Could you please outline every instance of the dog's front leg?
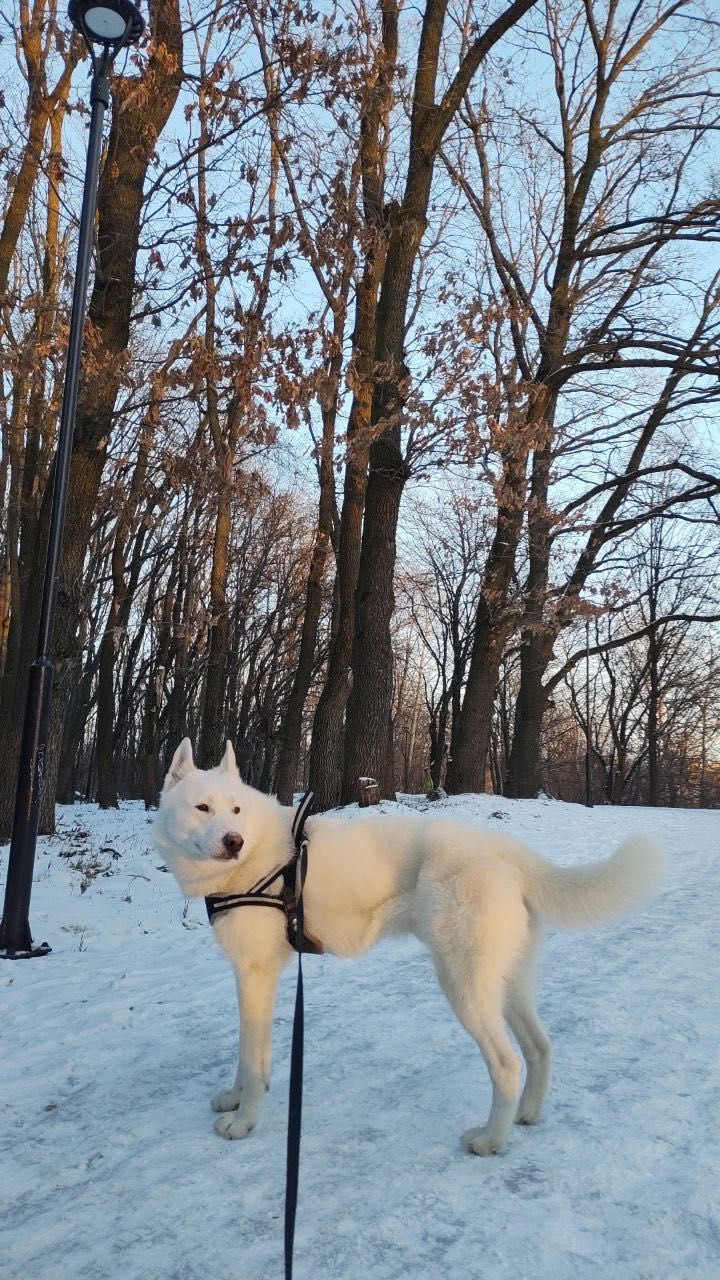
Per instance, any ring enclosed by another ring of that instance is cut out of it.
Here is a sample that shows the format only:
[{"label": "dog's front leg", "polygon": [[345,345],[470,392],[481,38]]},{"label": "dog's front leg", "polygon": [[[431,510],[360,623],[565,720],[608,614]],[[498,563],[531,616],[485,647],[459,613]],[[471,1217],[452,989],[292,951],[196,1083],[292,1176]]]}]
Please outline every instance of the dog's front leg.
[{"label": "dog's front leg", "polygon": [[237,1110],[240,1104],[242,1093],[243,1062],[242,1049],[243,1040],[241,981],[239,971],[236,967],[235,972],[238,1006],[238,1063],[234,1084],[230,1087],[219,1091],[211,1100],[211,1106],[214,1111],[224,1113]]},{"label": "dog's front leg", "polygon": [[282,965],[268,963],[264,965],[250,964],[241,966],[236,971],[240,1019],[240,1044],[238,1069],[235,1084],[232,1089],[217,1095],[212,1104],[216,1109],[229,1105],[230,1110],[215,1122],[215,1130],[226,1138],[235,1139],[247,1136],[255,1126],[261,1103],[270,1082],[272,1023],[276,991]]},{"label": "dog's front leg", "polygon": [[217,1112],[223,1113],[237,1110],[240,1105],[244,1072],[243,1063],[243,1034],[242,1011],[243,1005],[241,969],[235,964],[235,973],[238,1007],[238,1064],[234,1083],[231,1087],[218,1092],[211,1100],[211,1107]]}]

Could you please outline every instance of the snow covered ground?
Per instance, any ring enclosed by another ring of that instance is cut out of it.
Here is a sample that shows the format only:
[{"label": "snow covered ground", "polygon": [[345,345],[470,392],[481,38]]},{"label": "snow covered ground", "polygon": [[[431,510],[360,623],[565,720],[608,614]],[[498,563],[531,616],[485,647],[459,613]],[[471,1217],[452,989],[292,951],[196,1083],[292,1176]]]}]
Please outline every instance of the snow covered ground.
[{"label": "snow covered ground", "polygon": [[[480,1056],[443,1001],[423,948],[413,938],[384,944],[359,961],[307,957],[305,1099],[295,1269],[296,1280],[444,1280],[445,1276],[506,1280],[657,1280],[720,1276],[720,1005],[717,958],[720,870],[720,812],[594,808],[484,796],[443,801],[444,811],[517,834],[563,864],[605,855],[631,830],[651,830],[664,840],[672,862],[666,889],[642,914],[593,934],[548,934],[542,969],[539,1009],[554,1044],[554,1076],[545,1116],[538,1127],[515,1129],[506,1153],[484,1160],[463,1153],[458,1135],[486,1118],[490,1085]],[[274,1080],[258,1128],[247,1141],[228,1143],[213,1133],[209,1097],[233,1076],[236,1050],[235,984],[197,901],[186,905],[150,845],[149,820],[139,805],[126,804],[114,815],[86,806],[61,809],[58,836],[39,842],[31,917],[34,939],[52,944],[49,958],[0,964],[3,1043],[0,1190],[0,1274],[12,1280],[264,1280],[281,1276],[288,1066],[295,969],[284,974],[276,1021]]]}]

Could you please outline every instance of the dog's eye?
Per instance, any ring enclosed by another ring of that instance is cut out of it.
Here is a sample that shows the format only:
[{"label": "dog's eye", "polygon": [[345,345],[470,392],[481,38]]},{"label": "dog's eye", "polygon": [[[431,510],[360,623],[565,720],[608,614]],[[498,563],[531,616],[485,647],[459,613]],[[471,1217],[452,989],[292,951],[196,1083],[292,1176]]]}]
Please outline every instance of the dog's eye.
[{"label": "dog's eye", "polygon": [[233,814],[237,815],[238,814],[240,813],[240,807],[236,805],[233,809]]},{"label": "dog's eye", "polygon": [[195,805],[196,809],[204,813],[210,813],[209,805],[202,803]]}]

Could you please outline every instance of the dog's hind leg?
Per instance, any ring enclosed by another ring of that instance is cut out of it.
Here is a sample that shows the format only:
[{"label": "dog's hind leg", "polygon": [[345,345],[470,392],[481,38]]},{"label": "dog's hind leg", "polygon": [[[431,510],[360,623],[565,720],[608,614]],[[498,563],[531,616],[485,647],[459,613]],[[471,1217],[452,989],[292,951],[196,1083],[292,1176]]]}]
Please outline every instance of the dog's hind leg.
[{"label": "dog's hind leg", "polygon": [[470,1129],[463,1134],[461,1140],[464,1147],[472,1153],[485,1156],[499,1152],[504,1148],[516,1111],[521,1069],[519,1060],[506,1033],[499,999],[488,1000],[484,997],[476,1001],[472,1009],[455,1010],[463,1024],[476,1041],[484,1057],[492,1083],[492,1102],[487,1122],[483,1127]]},{"label": "dog's hind leg", "polygon": [[234,1139],[245,1137],[255,1126],[261,1103],[270,1081],[272,1026],[275,997],[282,964],[269,962],[262,966],[255,964],[243,965],[236,970],[236,975],[240,1013],[240,1048],[238,1069],[234,1086],[229,1090],[223,1091],[214,1098],[212,1104],[215,1110],[228,1110],[215,1123],[215,1129],[224,1137]]},{"label": "dog's hind leg", "polygon": [[505,1010],[506,1017],[522,1051],[527,1067],[527,1076],[515,1118],[516,1124],[532,1124],[538,1120],[549,1084],[551,1061],[550,1041],[538,1018],[534,996],[535,964],[536,952],[539,939],[539,929],[534,925],[531,944],[516,968],[508,985]]},{"label": "dog's hind leg", "polygon": [[485,1060],[492,1083],[492,1102],[487,1122],[483,1127],[471,1129],[464,1133],[461,1140],[466,1149],[478,1155],[490,1155],[503,1149],[515,1115],[520,1086],[521,1066],[507,1033],[503,1013],[505,976],[514,958],[513,954],[502,955],[502,947],[487,954],[475,944],[463,946],[457,932],[453,938],[435,936],[432,943],[432,950],[439,981],[457,1017],[476,1042]]}]

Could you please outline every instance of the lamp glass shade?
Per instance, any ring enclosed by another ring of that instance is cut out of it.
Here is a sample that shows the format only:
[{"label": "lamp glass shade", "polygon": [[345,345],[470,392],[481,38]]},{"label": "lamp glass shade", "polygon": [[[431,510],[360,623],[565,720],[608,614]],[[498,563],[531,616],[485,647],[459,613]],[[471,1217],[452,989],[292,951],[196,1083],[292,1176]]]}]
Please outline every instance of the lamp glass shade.
[{"label": "lamp glass shade", "polygon": [[114,42],[123,36],[127,24],[121,14],[110,8],[101,5],[97,5],[86,9],[84,16],[85,22],[89,35],[101,42]]},{"label": "lamp glass shade", "polygon": [[75,28],[81,32],[86,40],[106,47],[118,49],[139,40],[145,29],[144,19],[136,5],[130,0],[70,0],[68,7],[68,15]]}]

